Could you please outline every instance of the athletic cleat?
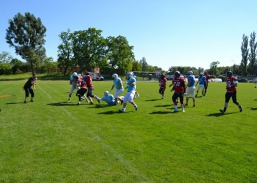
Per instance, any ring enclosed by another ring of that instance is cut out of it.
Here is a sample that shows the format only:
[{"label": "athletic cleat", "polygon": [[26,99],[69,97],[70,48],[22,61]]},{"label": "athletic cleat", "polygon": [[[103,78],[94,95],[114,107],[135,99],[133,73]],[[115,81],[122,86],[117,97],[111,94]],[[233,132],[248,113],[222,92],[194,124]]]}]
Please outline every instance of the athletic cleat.
[{"label": "athletic cleat", "polygon": [[138,111],[138,107],[136,106],[134,106],[135,110]]},{"label": "athletic cleat", "polygon": [[93,102],[90,102],[90,105],[93,105]]},{"label": "athletic cleat", "polygon": [[80,100],[77,104],[78,105],[82,104],[81,103]]},{"label": "athletic cleat", "polygon": [[126,111],[123,109],[119,109],[119,112],[124,113]]},{"label": "athletic cleat", "polygon": [[185,104],[185,106],[188,106],[188,104]]},{"label": "athletic cleat", "polygon": [[176,108],[175,107],[174,112],[178,112],[178,109]]},{"label": "athletic cleat", "polygon": [[100,104],[100,99],[97,98],[98,103]]},{"label": "athletic cleat", "polygon": [[71,99],[69,97],[68,102],[71,102]]},{"label": "athletic cleat", "polygon": [[242,106],[240,106],[239,109],[240,112],[244,111],[243,110]]},{"label": "athletic cleat", "polygon": [[24,101],[24,103],[27,103],[27,101]]},{"label": "athletic cleat", "polygon": [[30,102],[33,102],[33,99],[31,99]]},{"label": "athletic cleat", "polygon": [[185,110],[186,109],[182,108],[182,112],[185,112]]},{"label": "athletic cleat", "polygon": [[191,107],[195,107],[195,105],[194,105]]},{"label": "athletic cleat", "polygon": [[220,109],[220,111],[223,115],[225,113],[224,110]]}]

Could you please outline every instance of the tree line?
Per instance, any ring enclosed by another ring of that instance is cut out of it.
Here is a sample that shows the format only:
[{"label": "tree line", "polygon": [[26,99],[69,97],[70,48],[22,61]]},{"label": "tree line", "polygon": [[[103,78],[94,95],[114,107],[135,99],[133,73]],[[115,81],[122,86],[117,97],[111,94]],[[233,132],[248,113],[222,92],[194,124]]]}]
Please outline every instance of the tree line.
[{"label": "tree line", "polygon": [[[86,30],[80,30],[72,32],[69,29],[60,33],[59,37],[61,42],[58,46],[58,57],[55,62],[52,57],[46,57],[46,50],[44,46],[46,33],[47,29],[43,24],[40,18],[37,18],[32,14],[28,12],[23,15],[19,13],[14,16],[14,18],[9,20],[9,26],[6,30],[6,42],[15,49],[15,53],[21,56],[21,58],[27,62],[23,62],[13,57],[7,52],[0,53],[0,74],[13,74],[27,72],[37,72],[41,73],[52,72],[61,72],[64,76],[68,74],[78,67],[83,71],[92,71],[96,68],[100,68],[102,73],[109,74],[116,72],[119,74],[124,74],[129,71],[144,71],[153,72],[156,70],[163,70],[157,66],[152,66],[148,64],[145,57],[138,61],[135,58],[133,51],[134,47],[130,45],[126,37],[120,35],[116,37],[114,36],[102,37],[102,31],[95,28],[89,28]],[[209,74],[216,75],[224,74],[227,70],[232,70],[235,74],[245,76],[257,76],[256,51],[257,44],[255,40],[256,34],[254,32],[250,34],[250,41],[248,41],[249,37],[244,34],[241,46],[242,58],[240,65],[236,65],[224,67],[219,67],[220,61],[212,61],[208,70]],[[179,66],[171,66],[168,72],[173,73],[178,70],[183,74],[185,74],[191,69],[195,73],[203,72],[203,68],[199,68]]]},{"label": "tree line", "polygon": [[112,36],[105,38],[102,35],[102,31],[95,28],[89,28],[86,30],[81,30],[72,32],[68,29],[67,31],[61,32],[59,36],[61,43],[58,47],[58,56],[57,61],[54,61],[52,57],[46,57],[46,49],[44,48],[45,40],[46,28],[43,24],[40,18],[36,18],[32,13],[25,13],[25,15],[19,13],[13,17],[15,18],[9,20],[9,26],[6,31],[6,42],[15,49],[15,53],[21,56],[27,63],[22,62],[17,59],[12,59],[10,55],[6,52],[1,52],[0,63],[0,74],[13,74],[22,72],[26,72],[29,70],[32,72],[39,72],[60,71],[65,76],[78,67],[83,71],[93,71],[95,67],[100,69],[105,72],[113,72],[114,70],[122,74],[134,70],[141,71],[148,70],[153,71],[159,67],[149,65],[144,57],[139,61],[136,60],[133,52],[133,46],[129,45],[126,37],[120,35],[116,37]]}]

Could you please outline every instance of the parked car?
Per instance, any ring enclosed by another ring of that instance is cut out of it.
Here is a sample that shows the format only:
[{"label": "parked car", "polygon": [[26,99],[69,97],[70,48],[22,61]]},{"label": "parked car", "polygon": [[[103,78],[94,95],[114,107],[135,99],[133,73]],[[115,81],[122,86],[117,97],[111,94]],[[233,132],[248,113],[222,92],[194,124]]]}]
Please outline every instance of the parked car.
[{"label": "parked car", "polygon": [[248,79],[244,78],[240,78],[239,77],[238,82],[248,82]]},{"label": "parked car", "polygon": [[257,78],[253,78],[255,79],[249,80],[250,83],[257,83]]},{"label": "parked car", "polygon": [[213,78],[211,79],[207,80],[210,82],[222,82],[222,79],[220,78]]}]

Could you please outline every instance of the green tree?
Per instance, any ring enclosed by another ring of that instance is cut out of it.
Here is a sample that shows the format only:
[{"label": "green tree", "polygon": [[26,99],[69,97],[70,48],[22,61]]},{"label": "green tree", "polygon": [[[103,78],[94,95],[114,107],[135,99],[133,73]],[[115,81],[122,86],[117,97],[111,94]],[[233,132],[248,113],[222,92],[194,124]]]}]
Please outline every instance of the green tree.
[{"label": "green tree", "polygon": [[99,62],[106,56],[106,40],[101,36],[102,31],[94,28],[89,28],[88,30],[78,31],[76,31],[71,35],[73,47],[74,61],[75,65],[77,63],[80,67],[89,71],[93,71],[94,68],[98,66]]},{"label": "green tree", "polygon": [[141,67],[143,72],[144,71],[148,71],[148,64],[145,57],[143,57],[140,61]]},{"label": "green tree", "polygon": [[248,44],[248,35],[247,37],[244,33],[243,36],[243,41],[241,45],[242,58],[240,66],[241,70],[243,75],[245,76],[247,75],[247,71],[248,57],[248,51],[249,53]]},{"label": "green tree", "polygon": [[142,71],[141,65],[138,61],[134,60],[133,62],[132,60],[132,70],[135,71]]},{"label": "green tree", "polygon": [[14,60],[13,58],[11,62],[10,62],[12,66],[12,74],[18,74],[24,72],[28,71],[27,70],[27,63],[25,63],[16,58]]},{"label": "green tree", "polygon": [[256,34],[254,31],[252,34],[251,32],[250,39],[250,53],[248,58],[249,58],[249,72],[252,76],[253,75],[255,74],[254,70],[254,66],[256,62],[256,52],[257,44],[255,40]]},{"label": "green tree", "polygon": [[0,62],[3,63],[10,63],[13,58],[12,57],[8,52],[3,51],[0,55]]},{"label": "green tree", "polygon": [[210,65],[209,73],[213,75],[219,74],[218,73],[218,65],[221,63],[218,61],[213,61]]},{"label": "green tree", "polygon": [[107,57],[112,68],[113,69],[119,67],[117,68],[122,69],[125,71],[123,72],[131,71],[132,69],[132,63],[134,60],[133,46],[130,46],[126,38],[122,36],[114,37],[110,36],[106,39],[107,41]]},{"label": "green tree", "polygon": [[34,65],[40,56],[40,54],[45,53],[45,50],[43,46],[45,42],[44,36],[45,38],[46,29],[44,25],[42,23],[40,18],[35,18],[34,14],[27,13],[26,12],[24,17],[21,13],[16,14],[14,18],[9,20],[9,26],[7,30],[6,36],[6,40],[7,42],[10,46],[15,48],[15,50],[16,54],[20,55],[23,59],[30,63],[31,69],[33,73],[34,71]]},{"label": "green tree", "polygon": [[58,47],[58,58],[57,63],[58,61],[58,65],[63,71],[63,75],[66,76],[67,72],[68,69],[77,66],[72,62],[73,56],[73,48],[71,38],[71,34],[69,29],[68,28],[67,32],[61,32],[61,34],[59,36],[62,42]]}]

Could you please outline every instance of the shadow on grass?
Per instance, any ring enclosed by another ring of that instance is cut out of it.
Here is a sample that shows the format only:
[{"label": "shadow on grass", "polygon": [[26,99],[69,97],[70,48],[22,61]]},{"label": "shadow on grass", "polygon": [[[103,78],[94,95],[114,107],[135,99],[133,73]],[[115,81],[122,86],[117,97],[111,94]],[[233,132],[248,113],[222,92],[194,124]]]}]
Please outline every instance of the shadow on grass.
[{"label": "shadow on grass", "polygon": [[163,99],[150,99],[148,100],[144,100],[147,101],[158,101]]},{"label": "shadow on grass", "polygon": [[[55,103],[51,103],[46,105],[57,106],[77,106],[77,104],[75,103],[61,102],[57,102]],[[85,104],[80,104],[83,105]]]},{"label": "shadow on grass", "polygon": [[90,108],[102,108],[111,107],[113,106],[109,106],[106,104],[101,104],[103,105],[99,104],[94,104],[96,105],[90,105],[89,109]]},{"label": "shadow on grass", "polygon": [[155,111],[150,113],[148,114],[173,114],[175,112],[171,111]]},{"label": "shadow on grass", "polygon": [[257,110],[257,108],[250,107],[250,110]]},{"label": "shadow on grass", "polygon": [[22,104],[20,103],[24,104],[24,102],[13,102],[9,103],[5,103],[9,105],[16,104]]},{"label": "shadow on grass", "polygon": [[226,112],[223,114],[220,112],[216,112],[218,113],[212,113],[205,116],[211,116],[209,117],[215,116],[213,117],[218,117],[231,114],[235,113],[237,112],[229,112],[231,113]]},{"label": "shadow on grass", "polygon": [[170,104],[167,104],[163,105],[157,105],[154,107],[170,107],[172,105]]},{"label": "shadow on grass", "polygon": [[108,114],[106,115],[115,114],[124,114],[132,112],[133,111],[127,111],[123,113],[118,111],[119,110],[115,111],[108,111],[97,113],[98,114]]}]

